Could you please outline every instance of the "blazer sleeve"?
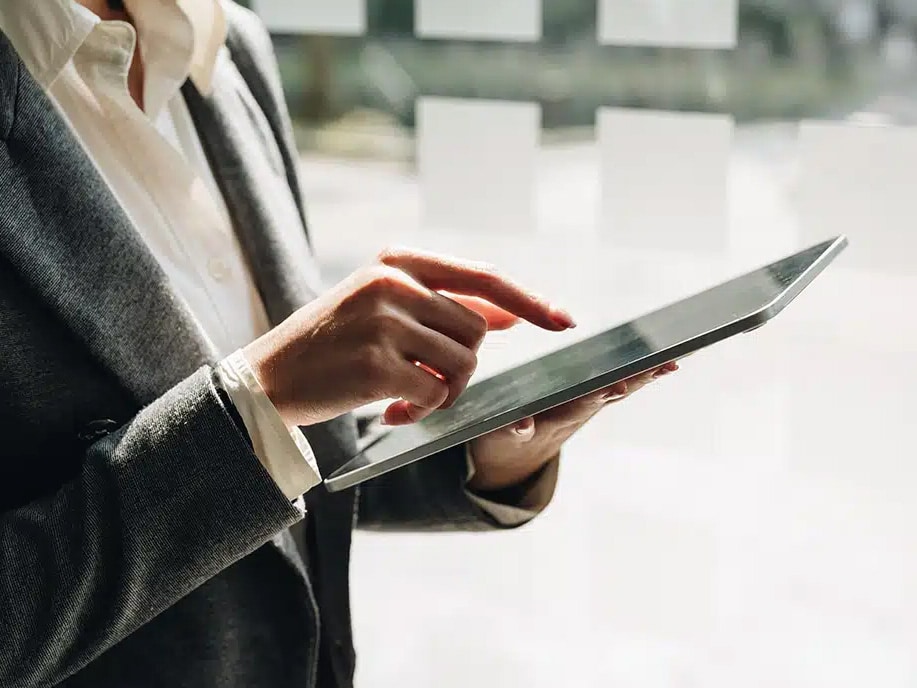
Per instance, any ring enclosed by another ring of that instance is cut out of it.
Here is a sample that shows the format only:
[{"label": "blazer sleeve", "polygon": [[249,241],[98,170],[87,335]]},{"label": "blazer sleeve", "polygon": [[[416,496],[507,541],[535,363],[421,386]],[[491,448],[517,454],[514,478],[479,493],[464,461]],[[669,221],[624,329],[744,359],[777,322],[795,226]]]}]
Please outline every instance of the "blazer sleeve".
[{"label": "blazer sleeve", "polygon": [[[554,477],[542,505],[531,498],[533,491],[521,487],[516,490],[484,495],[473,494],[466,485],[474,472],[466,445],[461,445],[361,484],[358,489],[358,516],[356,524],[360,529],[395,531],[471,531],[515,528],[524,525],[542,511],[553,493]],[[364,444],[372,441],[379,433],[376,413],[355,414],[356,428]],[[499,512],[508,509],[521,515],[522,510],[530,511],[526,518],[504,518]]]},{"label": "blazer sleeve", "polygon": [[212,369],[204,367],[158,399],[121,428],[88,446],[80,473],[51,496],[0,512],[0,685],[11,688],[58,684],[197,587],[303,517],[301,512],[287,500],[259,462],[214,383]]},{"label": "blazer sleeve", "polygon": [[470,498],[465,488],[468,470],[464,446],[459,446],[366,482],[359,487],[359,494],[357,526],[364,529],[395,531],[475,531],[500,529],[502,524],[481,508]]}]

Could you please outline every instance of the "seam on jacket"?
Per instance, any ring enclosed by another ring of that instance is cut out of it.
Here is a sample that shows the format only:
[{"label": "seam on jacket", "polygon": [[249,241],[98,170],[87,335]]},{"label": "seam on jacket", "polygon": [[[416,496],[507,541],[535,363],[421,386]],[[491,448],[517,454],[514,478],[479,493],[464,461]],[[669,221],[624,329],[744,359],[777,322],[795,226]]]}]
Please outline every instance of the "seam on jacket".
[{"label": "seam on jacket", "polygon": [[10,46],[10,50],[13,56],[14,66],[15,71],[13,77],[11,110],[9,123],[2,135],[2,140],[7,140],[12,134],[15,128],[18,111],[18,103],[20,95],[22,75],[22,62]]},{"label": "seam on jacket", "polygon": [[15,83],[12,106],[13,109],[10,124],[7,133],[8,138],[13,132],[15,128],[17,120],[20,94],[22,81],[23,64],[17,55],[16,62],[16,68]]}]

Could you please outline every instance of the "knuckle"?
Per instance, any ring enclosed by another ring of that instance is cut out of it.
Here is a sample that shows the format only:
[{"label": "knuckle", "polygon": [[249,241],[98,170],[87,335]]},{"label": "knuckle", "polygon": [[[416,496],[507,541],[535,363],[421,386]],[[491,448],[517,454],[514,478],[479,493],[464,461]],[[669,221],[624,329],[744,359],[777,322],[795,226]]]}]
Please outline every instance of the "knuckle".
[{"label": "knuckle", "polygon": [[389,246],[381,250],[377,255],[376,259],[379,264],[387,265],[404,257],[407,252],[404,248],[395,246]]},{"label": "knuckle", "polygon": [[418,405],[425,408],[437,408],[441,403],[444,396],[444,390],[442,384],[435,381],[431,380],[418,390]]},{"label": "knuckle", "polygon": [[478,358],[476,354],[469,350],[465,350],[465,351],[460,358],[458,364],[459,368],[458,372],[462,375],[470,378],[476,370],[478,365]]},{"label": "knuckle", "polygon": [[387,350],[378,343],[371,343],[364,346],[359,362],[359,368],[364,378],[372,384],[377,385],[385,380],[390,367],[388,363],[389,358]]},{"label": "knuckle", "polygon": [[383,300],[388,298],[395,292],[405,286],[405,276],[399,269],[384,265],[378,265],[368,270],[364,287],[364,292],[374,299]]},{"label": "knuckle", "polygon": [[398,332],[402,329],[403,325],[400,317],[392,309],[386,308],[377,308],[367,319],[367,325],[370,340],[382,348],[388,348],[396,337]]},{"label": "knuckle", "polygon": [[442,408],[448,408],[452,407],[465,390],[467,385],[467,381],[454,381],[449,386],[448,394],[446,400],[441,405]]},{"label": "knuckle", "polygon": [[486,336],[488,329],[488,322],[485,316],[477,312],[468,309],[469,317],[469,329],[475,340],[476,345]]}]

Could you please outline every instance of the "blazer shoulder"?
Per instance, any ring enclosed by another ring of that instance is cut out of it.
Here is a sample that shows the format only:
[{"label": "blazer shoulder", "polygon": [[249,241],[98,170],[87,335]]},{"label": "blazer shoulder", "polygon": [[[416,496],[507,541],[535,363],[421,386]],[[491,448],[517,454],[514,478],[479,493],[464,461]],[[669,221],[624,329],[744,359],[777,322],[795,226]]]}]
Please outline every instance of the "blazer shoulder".
[{"label": "blazer shoulder", "polygon": [[272,111],[285,111],[286,106],[278,62],[270,33],[258,15],[231,0],[223,0],[227,26],[227,43],[233,60],[239,68],[262,107]]},{"label": "blazer shoulder", "polygon": [[0,140],[7,140],[14,122],[19,88],[21,63],[17,54],[8,38],[0,31]]},{"label": "blazer shoulder", "polygon": [[263,65],[270,65],[274,60],[274,52],[270,34],[265,25],[255,12],[242,6],[233,0],[223,0],[222,4],[226,20],[230,40],[235,44],[241,46],[249,53],[248,57],[254,62]]}]

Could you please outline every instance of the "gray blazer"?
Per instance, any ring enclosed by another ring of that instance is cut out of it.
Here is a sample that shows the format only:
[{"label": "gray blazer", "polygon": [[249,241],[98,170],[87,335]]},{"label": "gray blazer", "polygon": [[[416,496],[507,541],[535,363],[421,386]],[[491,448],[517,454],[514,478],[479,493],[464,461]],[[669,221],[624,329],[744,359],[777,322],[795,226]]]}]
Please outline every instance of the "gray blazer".
[{"label": "gray blazer", "polygon": [[[463,452],[453,451],[369,483],[360,490],[331,495],[318,488],[309,493],[307,519],[285,499],[256,458],[232,407],[212,379],[215,357],[106,185],[7,41],[0,35],[0,546],[0,687],[9,688],[60,685],[71,687],[172,688],[349,686],[354,668],[348,596],[349,551],[352,525],[383,529],[481,529],[497,527],[465,497]],[[213,96],[204,98],[189,84],[183,89],[272,320],[276,323],[315,296],[318,286],[307,280],[313,258],[301,236],[306,231],[291,134],[269,36],[253,14],[234,6],[229,12],[231,54],[243,78],[216,82]],[[345,417],[305,431],[326,474],[353,454],[357,437],[353,418]]]}]

